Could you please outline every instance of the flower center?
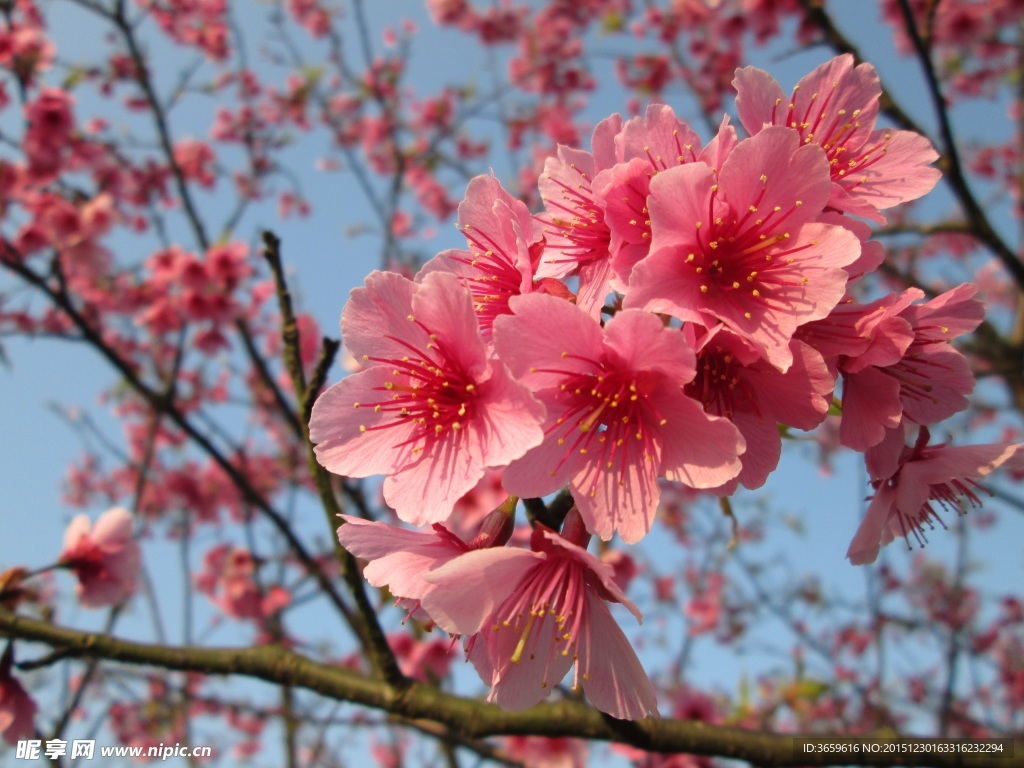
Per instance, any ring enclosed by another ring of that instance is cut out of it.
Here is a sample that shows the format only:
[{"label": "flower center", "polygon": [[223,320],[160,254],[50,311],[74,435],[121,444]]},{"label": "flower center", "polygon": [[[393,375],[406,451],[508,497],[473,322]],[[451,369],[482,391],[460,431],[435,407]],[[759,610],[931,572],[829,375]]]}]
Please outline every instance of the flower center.
[{"label": "flower center", "polygon": [[[619,370],[607,359],[599,360],[563,351],[562,358],[585,361],[592,366],[591,372],[544,370],[564,374],[565,378],[555,398],[561,406],[561,414],[546,430],[547,435],[557,435],[558,445],[564,448],[563,457],[552,471],[555,476],[572,454],[578,453],[591,459],[600,469],[618,471],[620,485],[624,485],[627,469],[638,453],[648,462],[656,453],[656,438],[650,424],[652,420],[662,426],[667,422],[656,413],[647,397],[651,384],[643,375]],[[596,472],[589,493],[595,496],[599,476]]]},{"label": "flower center", "polygon": [[[404,340],[389,335],[385,338],[407,349],[409,353],[399,358],[365,356],[364,360],[390,367],[392,379],[373,390],[390,394],[389,398],[367,403],[354,403],[355,408],[373,408],[374,412],[387,414],[392,418],[371,426],[360,426],[361,431],[381,430],[414,422],[415,428],[408,438],[398,443],[395,447],[420,443],[432,444],[450,437],[457,437],[466,420],[472,418],[476,393],[474,380],[463,372],[460,367],[446,351],[438,336],[410,315],[409,319],[421,328],[426,338],[425,348],[421,350]],[[413,452],[420,452],[423,446],[418,446]]]},{"label": "flower center", "polygon": [[754,203],[740,216],[729,211],[723,218],[717,198],[718,186],[713,186],[707,221],[695,221],[698,248],[684,257],[684,264],[693,271],[700,285],[700,292],[734,303],[748,320],[752,317],[751,311],[742,311],[752,306],[768,309],[778,309],[788,305],[787,293],[808,283],[808,278],[793,272],[794,255],[817,244],[812,242],[796,247],[789,247],[790,234],[784,223],[803,203],[797,199],[788,210],[777,205],[763,210],[759,207],[764,196],[768,178],[761,176],[762,189]]}]

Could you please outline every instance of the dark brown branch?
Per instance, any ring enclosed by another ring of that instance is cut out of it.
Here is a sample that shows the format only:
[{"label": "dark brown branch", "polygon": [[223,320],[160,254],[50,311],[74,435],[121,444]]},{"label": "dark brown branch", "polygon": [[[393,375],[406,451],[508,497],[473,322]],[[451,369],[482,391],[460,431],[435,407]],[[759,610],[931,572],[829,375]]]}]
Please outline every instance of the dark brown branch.
[{"label": "dark brown branch", "polygon": [[1024,264],[995,231],[988,218],[969,188],[959,155],[959,150],[949,117],[949,111],[927,44],[919,30],[908,1],[898,0],[906,28],[922,66],[935,112],[943,145],[944,167],[948,181],[972,225],[975,234],[1001,261],[1013,277],[1019,287],[1024,290]]},{"label": "dark brown branch", "polygon": [[[342,510],[335,495],[330,473],[318,462],[309,436],[307,419],[301,425],[301,436],[307,452],[307,464],[316,486],[324,511],[343,577],[356,602],[361,619],[359,634],[363,645],[375,669],[393,686],[402,687],[409,684],[400,670],[365,591],[363,580],[354,557],[342,547],[334,532],[341,523],[338,517]],[[303,393],[300,409],[303,414],[311,413],[313,402],[326,374],[326,369],[333,357],[327,348],[313,377],[317,388],[313,391],[308,387],[301,360],[299,331],[284,273],[280,250],[280,241],[272,232],[264,231],[263,236],[265,257],[273,274],[282,321],[282,332],[285,365],[292,379],[294,391]]]}]

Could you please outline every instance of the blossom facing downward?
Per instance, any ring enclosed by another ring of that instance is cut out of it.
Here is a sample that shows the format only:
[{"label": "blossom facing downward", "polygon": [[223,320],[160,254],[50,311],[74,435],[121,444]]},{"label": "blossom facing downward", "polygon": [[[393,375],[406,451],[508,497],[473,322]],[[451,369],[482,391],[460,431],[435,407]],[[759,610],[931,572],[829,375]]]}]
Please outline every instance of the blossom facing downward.
[{"label": "blossom facing downward", "polygon": [[73,518],[65,533],[63,551],[59,558],[59,564],[73,571],[78,579],[76,594],[82,606],[94,608],[117,604],[132,594],[141,565],[141,550],[133,534],[133,517],[125,508],[115,507],[102,514],[93,527],[85,514]]},{"label": "blossom facing downward", "polygon": [[874,563],[881,547],[902,536],[909,545],[911,535],[922,546],[925,541],[925,527],[933,529],[936,523],[945,527],[934,505],[964,514],[969,506],[980,507],[981,501],[976,491],[986,490],[978,482],[1000,467],[1018,470],[1024,467],[1024,444],[998,444],[951,447],[946,444],[928,445],[930,435],[927,427],[921,427],[915,447],[904,447],[892,476],[873,482],[876,492],[848,549],[847,556],[853,565]]},{"label": "blossom facing downward", "polygon": [[464,541],[440,524],[435,524],[431,531],[414,531],[374,521],[369,521],[353,516],[341,515],[344,524],[338,530],[338,539],[342,546],[354,556],[367,562],[362,574],[368,583],[377,588],[387,587],[398,603],[408,609],[412,617],[426,622],[433,619],[421,610],[421,600],[434,589],[434,585],[424,580],[424,574],[469,551],[470,547]]},{"label": "blossom facing downward", "polygon": [[314,405],[309,430],[318,460],[325,468],[339,475],[361,478],[384,473],[383,496],[402,520],[418,526],[443,521],[450,515],[456,502],[476,485],[488,468],[505,465],[542,441],[543,408],[522,385],[513,380],[501,362],[488,357],[469,293],[452,273],[432,272],[417,284],[397,274],[377,271],[368,276],[365,287],[354,289],[342,315],[342,333],[346,346],[365,368],[324,391]]},{"label": "blossom facing downward", "polygon": [[575,670],[573,689],[581,687],[594,707],[616,718],[635,720],[657,713],[657,697],[631,645],[609,611],[607,602],[623,603],[640,622],[642,615],[615,584],[613,569],[584,549],[589,537],[577,512],[569,511],[562,536],[539,523],[531,536],[531,550],[492,548],[467,553],[423,576],[437,587],[424,598],[424,607],[447,632],[476,636],[467,643],[471,662],[491,689],[489,700],[510,711],[524,710],[545,699],[573,666]]}]

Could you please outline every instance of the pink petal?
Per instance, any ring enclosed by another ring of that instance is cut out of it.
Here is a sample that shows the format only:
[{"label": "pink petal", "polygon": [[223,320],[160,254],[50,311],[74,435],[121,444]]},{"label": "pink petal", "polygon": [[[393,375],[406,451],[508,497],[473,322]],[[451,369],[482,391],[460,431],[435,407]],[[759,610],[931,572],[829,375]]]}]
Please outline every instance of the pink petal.
[{"label": "pink petal", "polygon": [[[881,210],[918,198],[930,192],[941,176],[941,172],[930,164],[938,159],[938,155],[927,138],[911,131],[892,131],[888,129],[873,131],[865,146],[884,145],[884,152],[877,150],[873,153],[871,162],[862,168],[854,168],[850,175],[837,182],[849,196]],[[849,206],[838,209],[847,210]],[[856,210],[847,211],[856,214]]]},{"label": "pink petal", "polygon": [[894,428],[886,429],[885,435],[882,441],[868,449],[865,453],[865,462],[871,481],[885,480],[894,476],[899,469],[899,465],[905,446],[905,434],[907,422],[901,421],[899,425]]},{"label": "pink petal", "polygon": [[464,373],[472,377],[478,377],[486,366],[486,348],[482,341],[478,341],[479,328],[470,293],[466,290],[455,276],[442,272],[435,272],[424,276],[420,287],[413,296],[411,301],[412,315],[436,336],[432,341],[435,347],[440,347],[446,354],[447,359]]},{"label": "pink petal", "polygon": [[387,586],[395,597],[420,600],[435,587],[422,576],[438,565],[466,552],[432,532],[413,531],[349,516],[343,516],[347,523],[338,529],[338,540],[353,556],[369,561],[363,572],[366,580],[375,587]]},{"label": "pink petal", "polygon": [[965,396],[974,390],[975,380],[971,367],[964,355],[947,343],[937,343],[911,348],[911,352],[901,362],[897,368],[902,383],[901,400],[905,417],[921,424],[937,423],[967,408],[968,402]]},{"label": "pink petal", "polygon": [[895,489],[884,483],[879,488],[871,502],[861,523],[847,551],[846,556],[854,566],[873,563],[877,558],[884,536],[888,535],[891,541],[891,535],[886,527],[895,501]]},{"label": "pink petal", "polygon": [[[771,220],[766,216],[777,206],[789,212],[783,226],[788,230],[814,220],[828,202],[831,186],[828,161],[823,150],[815,144],[801,146],[799,135],[790,129],[778,127],[767,127],[751,138],[741,142],[730,153],[719,173],[720,188],[727,191],[727,199],[734,212],[745,212],[753,205],[766,222]],[[794,201],[801,202],[794,209]]]},{"label": "pink petal", "polygon": [[583,264],[579,271],[579,286],[576,303],[578,308],[595,319],[599,319],[607,296],[611,291],[610,281],[612,277],[611,257],[599,259]]},{"label": "pink petal", "polygon": [[66,553],[76,548],[83,536],[88,536],[91,526],[89,518],[86,514],[79,514],[72,519],[65,531],[63,542],[63,552]]},{"label": "pink petal", "polygon": [[684,122],[678,119],[671,107],[663,104],[653,104],[648,106],[643,119],[638,116],[626,122],[619,137],[622,158],[627,161],[637,158],[646,160],[649,166],[659,171],[696,160],[702,145],[700,137]]},{"label": "pink petal", "polygon": [[520,459],[512,462],[505,469],[502,478],[503,487],[510,493],[523,498],[532,498],[541,497],[556,491],[565,485],[569,478],[577,473],[586,460],[577,452],[568,453],[564,445],[559,445],[557,435],[546,438],[539,446],[531,450]]},{"label": "pink petal", "polygon": [[607,467],[603,455],[588,455],[570,481],[573,497],[589,532],[607,541],[617,530],[625,543],[635,543],[649,533],[658,507],[660,489],[657,482],[659,461],[658,446],[627,439],[615,456],[613,467]]},{"label": "pink petal", "polygon": [[[589,370],[586,365],[563,355],[568,352],[600,355],[602,348],[602,332],[597,322],[568,302],[549,295],[533,294],[514,298],[510,303],[515,315],[497,318],[495,322],[495,348],[500,358],[517,378],[524,379],[535,390],[559,385],[562,374],[551,374],[537,368],[556,367],[562,370]],[[550,332],[557,327],[558,333]]]},{"label": "pink petal", "polygon": [[652,714],[658,716],[657,696],[632,646],[612,616],[606,604],[593,594],[588,593],[589,626],[584,642],[580,641],[578,671],[586,696],[596,708],[618,719],[637,720]]},{"label": "pink petal", "polygon": [[874,367],[855,374],[845,374],[842,399],[843,413],[840,425],[840,443],[857,451],[864,451],[882,441],[888,429],[896,427],[900,422],[903,410],[899,396],[899,381]]},{"label": "pink petal", "polygon": [[743,467],[738,456],[745,451],[745,441],[734,425],[724,418],[707,414],[697,402],[687,397],[666,397],[658,400],[657,410],[667,422],[660,434],[662,441],[661,470],[666,479],[682,482],[689,487],[700,489],[718,487],[737,476]]},{"label": "pink petal", "polygon": [[358,361],[365,356],[402,358],[409,350],[398,342],[403,341],[419,348],[423,335],[421,329],[408,319],[413,295],[417,285],[401,275],[391,272],[374,271],[367,276],[364,286],[353,289],[342,313],[341,327],[345,346]]},{"label": "pink petal", "polygon": [[786,97],[778,82],[765,71],[752,66],[737,69],[732,84],[737,92],[736,106],[741,124],[751,136],[761,131],[764,126],[774,124],[774,118],[780,107],[784,108]]},{"label": "pink petal", "polygon": [[693,349],[688,345],[682,333],[675,329],[669,329],[656,315],[638,310],[621,310],[605,326],[605,345],[618,353],[625,368],[635,371],[659,371],[680,385],[693,380],[696,361]]},{"label": "pink petal", "polygon": [[386,477],[382,488],[385,501],[393,508],[400,519],[416,526],[442,522],[449,517],[457,501],[474,487],[483,475],[486,468],[483,461],[479,431],[481,426],[474,420],[461,430],[448,432],[443,439],[431,441],[424,444],[421,452]]},{"label": "pink petal", "polygon": [[642,615],[634,603],[627,598],[615,579],[615,570],[611,565],[599,559],[585,549],[569,541],[554,531],[538,526],[534,534],[540,533],[544,540],[546,549],[556,556],[571,559],[583,565],[596,579],[600,586],[599,593],[602,599],[623,604],[635,617],[642,624]]},{"label": "pink petal", "polygon": [[411,422],[380,429],[374,427],[395,422],[393,415],[386,412],[377,412],[371,407],[357,407],[356,403],[370,403],[382,401],[385,385],[392,382],[391,371],[381,366],[376,366],[355,374],[351,374],[323,392],[314,404],[310,421],[310,439],[315,445],[317,460],[330,471],[341,476],[364,477],[396,471],[406,459],[406,452],[397,451],[395,446],[408,440],[415,430],[415,424]]},{"label": "pink petal", "polygon": [[451,633],[470,635],[482,631],[497,609],[514,590],[528,571],[547,558],[543,555],[526,550],[507,548],[490,548],[469,552],[425,574],[423,579],[436,587],[423,600],[423,607],[442,628]]},{"label": "pink petal", "polygon": [[775,421],[762,419],[747,413],[737,413],[733,420],[734,425],[738,428],[745,442],[745,450],[742,456],[742,469],[736,479],[746,488],[753,490],[763,486],[771,472],[777,467],[781,457],[782,441]]},{"label": "pink petal", "polygon": [[92,531],[91,538],[101,549],[111,548],[117,550],[124,546],[126,542],[133,541],[133,517],[129,511],[121,507],[115,507],[105,512],[98,518]]},{"label": "pink petal", "polygon": [[575,659],[570,655],[564,655],[555,648],[555,637],[561,635],[561,630],[554,616],[549,613],[532,627],[525,641],[521,657],[518,662],[512,662],[511,658],[522,640],[522,634],[506,628],[495,631],[485,628],[481,639],[486,642],[486,650],[490,663],[494,668],[491,693],[488,699],[508,711],[521,711],[537,704],[548,696],[573,665]]}]

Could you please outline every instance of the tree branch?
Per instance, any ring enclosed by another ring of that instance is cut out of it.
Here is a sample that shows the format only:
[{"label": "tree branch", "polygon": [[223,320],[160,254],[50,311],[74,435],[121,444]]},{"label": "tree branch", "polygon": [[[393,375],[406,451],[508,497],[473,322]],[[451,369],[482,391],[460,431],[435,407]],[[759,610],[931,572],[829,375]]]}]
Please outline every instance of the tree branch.
[{"label": "tree branch", "polygon": [[934,751],[935,739],[904,738],[904,743],[916,743],[922,751],[897,755],[880,751],[849,753],[803,753],[795,736],[759,732],[692,721],[650,718],[635,722],[615,720],[580,702],[566,701],[539,705],[521,712],[506,712],[497,706],[457,696],[412,681],[404,690],[341,667],[318,663],[280,646],[267,645],[253,648],[220,648],[170,647],[133,642],[99,634],[81,632],[16,615],[0,607],[0,635],[43,643],[57,649],[66,649],[79,656],[213,675],[241,675],[276,684],[308,689],[333,699],[352,702],[414,720],[420,719],[439,723],[468,738],[526,734],[550,737],[574,737],[628,744],[653,752],[711,755],[746,761],[759,766],[859,765],[884,766],[902,765],[941,768],[1024,768],[1024,737],[1013,740],[1013,758],[1004,752],[1002,757]]}]

